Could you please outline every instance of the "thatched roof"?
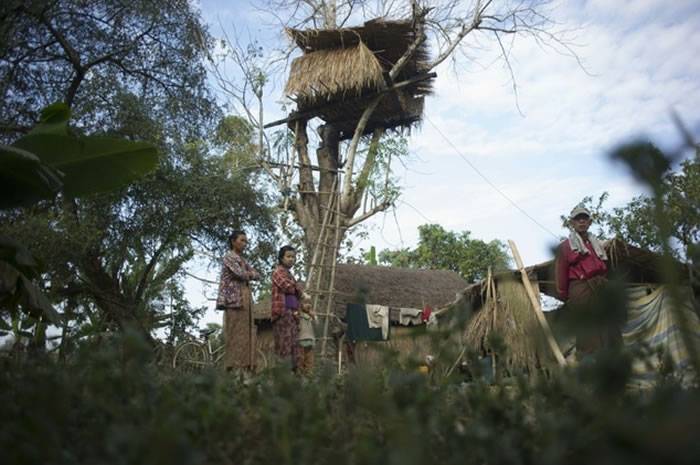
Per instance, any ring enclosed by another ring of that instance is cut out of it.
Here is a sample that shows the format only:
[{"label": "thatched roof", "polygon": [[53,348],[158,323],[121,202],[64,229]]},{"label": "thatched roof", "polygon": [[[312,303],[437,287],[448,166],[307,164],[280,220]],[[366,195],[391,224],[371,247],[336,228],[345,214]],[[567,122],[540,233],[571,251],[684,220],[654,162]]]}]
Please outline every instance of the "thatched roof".
[{"label": "thatched roof", "polygon": [[[323,30],[305,30],[287,29],[288,34],[305,54],[292,62],[285,93],[297,102],[297,112],[313,111],[314,115],[337,126],[341,132],[341,139],[352,137],[357,122],[371,97],[382,88],[391,85],[387,80],[388,72],[401,57],[415,39],[414,23],[407,21],[389,21],[382,19],[370,21],[359,27]],[[423,97],[431,91],[432,80],[423,80],[386,94],[367,125],[365,133],[369,133],[379,127],[387,128],[408,127],[420,120],[423,108]],[[403,81],[427,72],[428,51],[425,42],[415,53],[396,78],[395,82]]]},{"label": "thatched roof", "polygon": [[299,102],[303,99],[305,103],[314,104],[326,101],[329,96],[342,94],[347,97],[360,97],[364,91],[371,89],[379,90],[384,81],[383,70],[381,65],[372,52],[362,41],[353,46],[343,48],[318,50],[312,53],[308,53],[294,60],[285,90],[286,94],[297,96]]},{"label": "thatched roof", "polygon": [[544,342],[543,334],[538,324],[534,310],[520,277],[512,274],[502,274],[498,280],[494,279],[490,293],[480,288],[483,304],[481,309],[470,319],[465,330],[464,343],[473,350],[479,352],[483,351],[488,352],[492,351],[490,336],[494,333],[499,334],[508,349],[503,355],[506,367],[524,369],[532,372],[538,367],[549,365],[555,361],[550,351]]},{"label": "thatched roof", "polygon": [[[336,311],[341,313],[347,303],[363,303],[385,305],[394,308],[413,308],[420,309],[427,305],[437,309],[453,301],[458,293],[469,284],[457,273],[445,270],[429,270],[347,264],[338,264],[336,270],[335,288],[337,293],[336,304]],[[264,300],[254,305],[255,319],[266,319],[270,317],[270,300]]]},{"label": "thatched roof", "polygon": [[422,308],[426,305],[438,308],[454,300],[456,294],[469,285],[458,273],[446,270],[413,269],[392,267],[343,264],[337,267],[336,283],[335,288],[339,294],[338,301],[348,303],[357,302],[359,298],[364,297],[365,303],[407,308]]}]

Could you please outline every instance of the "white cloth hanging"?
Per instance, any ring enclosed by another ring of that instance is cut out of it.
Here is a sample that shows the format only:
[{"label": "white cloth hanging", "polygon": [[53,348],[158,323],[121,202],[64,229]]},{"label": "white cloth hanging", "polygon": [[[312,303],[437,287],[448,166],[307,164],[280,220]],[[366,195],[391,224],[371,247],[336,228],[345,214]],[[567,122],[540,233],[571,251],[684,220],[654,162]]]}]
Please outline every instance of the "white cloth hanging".
[{"label": "white cloth hanging", "polygon": [[422,318],[422,309],[408,308],[399,308],[399,324],[403,326],[416,325],[420,325],[423,323]]},{"label": "white cloth hanging", "polygon": [[386,340],[388,339],[389,323],[389,307],[380,305],[366,305],[368,324],[370,328],[381,328],[382,335],[382,339]]}]

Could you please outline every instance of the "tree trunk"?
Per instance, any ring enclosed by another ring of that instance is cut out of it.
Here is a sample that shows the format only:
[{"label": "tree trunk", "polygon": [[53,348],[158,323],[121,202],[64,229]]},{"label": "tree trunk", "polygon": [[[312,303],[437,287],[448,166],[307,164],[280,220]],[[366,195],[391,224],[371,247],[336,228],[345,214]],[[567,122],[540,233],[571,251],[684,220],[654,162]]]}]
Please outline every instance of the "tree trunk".
[{"label": "tree trunk", "polygon": [[[294,213],[298,223],[304,231],[306,265],[307,289],[317,291],[312,296],[316,311],[321,317],[323,324],[329,331],[333,329],[335,318],[330,318],[326,325],[327,312],[335,313],[333,293],[329,293],[332,270],[338,258],[339,249],[347,231],[347,216],[342,210],[338,216],[338,205],[341,187],[339,180],[339,130],[332,125],[324,125],[319,128],[320,144],[316,151],[319,173],[317,179],[313,178],[307,145],[306,122],[294,123],[295,146],[300,168],[300,195],[294,205]],[[314,259],[317,266],[312,269],[311,264]],[[326,226],[323,234],[324,220]]]}]

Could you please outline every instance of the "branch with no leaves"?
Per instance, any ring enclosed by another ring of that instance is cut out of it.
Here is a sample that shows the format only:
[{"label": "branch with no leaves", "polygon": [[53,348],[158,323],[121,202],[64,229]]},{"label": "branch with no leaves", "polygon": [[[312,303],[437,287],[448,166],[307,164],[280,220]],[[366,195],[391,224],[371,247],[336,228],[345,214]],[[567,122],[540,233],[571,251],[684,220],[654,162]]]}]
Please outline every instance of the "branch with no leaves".
[{"label": "branch with no leaves", "polygon": [[375,206],[366,212],[362,214],[347,221],[347,227],[349,228],[366,220],[372,216],[376,214],[386,210],[393,205],[393,201],[388,200],[384,200],[383,202]]},{"label": "branch with no leaves", "polygon": [[[259,145],[260,152],[258,160],[261,167],[281,189],[284,181],[282,177],[275,174],[270,164],[264,155],[265,151],[270,154],[270,142],[266,133],[262,130],[263,118],[262,96],[265,79],[261,67],[255,64],[255,56],[249,52],[250,45],[247,52],[235,35],[232,39],[221,24],[228,53],[227,57],[231,59],[242,75],[242,84],[238,84],[225,73],[222,62],[218,62],[216,57],[209,56],[210,68],[216,79],[221,90],[232,98],[244,112],[250,124],[259,130]],[[257,99],[258,111],[256,115],[253,109],[253,98]]]}]

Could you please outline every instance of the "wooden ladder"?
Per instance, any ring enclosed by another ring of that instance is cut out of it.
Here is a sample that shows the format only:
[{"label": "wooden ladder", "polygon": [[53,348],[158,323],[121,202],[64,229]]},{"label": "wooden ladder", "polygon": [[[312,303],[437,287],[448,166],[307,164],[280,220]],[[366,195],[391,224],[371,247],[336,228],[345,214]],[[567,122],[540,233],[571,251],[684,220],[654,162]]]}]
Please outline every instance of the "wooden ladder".
[{"label": "wooden ladder", "polygon": [[[327,352],[327,343],[330,338],[328,335],[330,318],[338,318],[333,311],[334,298],[336,294],[335,287],[335,281],[337,258],[341,227],[340,222],[340,191],[336,189],[338,178],[336,178],[329,194],[330,198],[327,208],[323,216],[308,273],[306,291],[312,298],[312,308],[316,310],[321,296],[325,296],[326,311],[316,314],[323,317],[323,334],[321,338],[321,344],[320,353],[321,357],[325,357]],[[330,267],[330,277],[327,288],[322,289],[323,270],[329,265],[324,264],[329,253],[333,258]],[[331,219],[331,212],[334,212],[334,218]],[[328,243],[331,236],[333,241]],[[334,221],[334,225],[329,224]],[[332,236],[330,231],[334,231]]]}]

